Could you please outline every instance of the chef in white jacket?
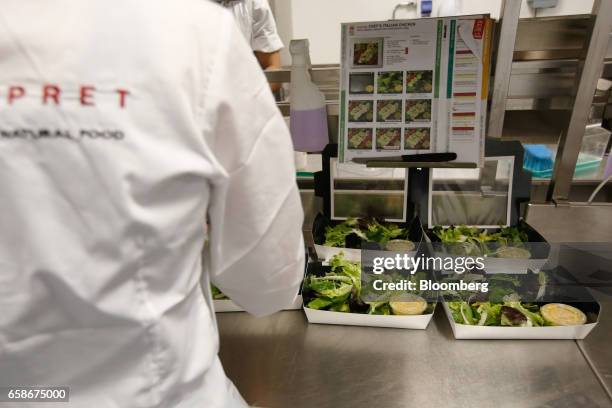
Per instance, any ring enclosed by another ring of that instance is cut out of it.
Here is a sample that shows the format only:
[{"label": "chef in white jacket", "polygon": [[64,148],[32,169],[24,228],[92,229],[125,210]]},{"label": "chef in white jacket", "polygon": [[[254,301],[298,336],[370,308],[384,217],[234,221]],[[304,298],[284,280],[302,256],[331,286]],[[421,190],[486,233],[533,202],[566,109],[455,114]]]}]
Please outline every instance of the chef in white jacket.
[{"label": "chef in white jacket", "polygon": [[[203,262],[207,265],[204,277],[256,316],[272,313],[291,303],[297,294],[304,267],[304,248],[301,236],[302,210],[295,180],[291,140],[259,65],[229,13],[213,3],[199,0],[167,1],[163,0],[0,0],[0,387],[70,386],[70,403],[62,406],[95,408],[242,407],[247,406],[224,373],[218,358],[218,334],[209,296],[203,296],[200,287],[204,218],[210,219],[210,245]],[[23,407],[25,403],[15,400],[0,406]]]},{"label": "chef in white jacket", "polygon": [[284,46],[277,30],[275,19],[270,6],[268,0],[215,0],[231,11],[240,29],[256,55],[263,69],[276,68],[281,68],[280,51]]}]

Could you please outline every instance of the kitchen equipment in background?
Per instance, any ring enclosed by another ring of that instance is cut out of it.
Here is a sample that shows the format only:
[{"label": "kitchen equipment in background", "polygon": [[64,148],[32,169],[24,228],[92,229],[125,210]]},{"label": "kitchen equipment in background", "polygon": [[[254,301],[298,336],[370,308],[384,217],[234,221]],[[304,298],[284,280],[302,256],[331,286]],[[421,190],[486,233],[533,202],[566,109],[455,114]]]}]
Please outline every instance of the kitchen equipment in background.
[{"label": "kitchen equipment in background", "polygon": [[[610,137],[610,132],[598,125],[588,125],[586,128],[582,146],[575,169],[574,176],[584,176],[596,171],[600,168]],[[553,170],[557,147],[553,145],[547,145],[532,144],[524,146],[525,152],[523,168],[531,172],[534,177],[543,178],[550,178]]]},{"label": "kitchen equipment in background", "polygon": [[558,0],[528,0],[528,4],[531,8],[535,9],[552,8],[556,8],[558,4]]},{"label": "kitchen equipment in background", "polygon": [[325,96],[312,81],[309,71],[310,67],[309,43],[307,39],[291,40],[290,49],[292,57],[292,62],[290,92],[290,128],[295,150],[303,152],[320,152],[327,144],[329,139]]},{"label": "kitchen equipment in background", "polygon": [[523,168],[533,173],[547,172],[551,172],[554,165],[553,151],[549,146],[542,144],[524,144],[525,153],[523,167]]},{"label": "kitchen equipment in background", "polygon": [[612,155],[611,153],[608,157],[607,164],[605,172],[604,178],[608,178],[608,177],[612,176]]}]

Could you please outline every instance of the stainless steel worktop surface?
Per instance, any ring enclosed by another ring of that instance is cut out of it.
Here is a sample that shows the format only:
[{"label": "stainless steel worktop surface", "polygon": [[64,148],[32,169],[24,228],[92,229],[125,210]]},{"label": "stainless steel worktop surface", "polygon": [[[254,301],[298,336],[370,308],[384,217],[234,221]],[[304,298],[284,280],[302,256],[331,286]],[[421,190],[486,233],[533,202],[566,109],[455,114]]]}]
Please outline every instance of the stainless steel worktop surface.
[{"label": "stainless steel worktop surface", "polygon": [[249,403],[271,408],[354,407],[404,408],[409,407],[558,407],[576,408],[611,407],[612,403],[574,341],[455,341],[445,315],[439,310],[426,331],[308,324],[302,311],[284,312],[266,318],[256,319],[244,313],[217,314],[221,336],[221,359],[227,372]]},{"label": "stainless steel worktop surface", "polygon": [[599,326],[586,339],[577,342],[579,347],[594,370],[599,380],[612,399],[612,314],[609,313],[612,311],[612,301],[601,302],[602,309],[606,312],[600,316]]},{"label": "stainless steel worktop surface", "polygon": [[[531,341],[455,340],[443,311],[438,309],[433,321],[426,331],[308,324],[302,311],[284,312],[265,318],[257,319],[245,313],[217,314],[221,338],[221,359],[227,372],[249,403],[271,408],[332,407],[376,407],[386,408],[427,407],[504,407],[573,408],[612,407],[612,346],[612,314],[602,316],[599,325],[585,341]],[[612,208],[585,208],[532,206],[528,219],[550,242],[612,242]],[[603,310],[612,310],[612,305],[603,304]]]},{"label": "stainless steel worktop surface", "polygon": [[[530,224],[540,231],[549,242],[562,242],[589,243],[600,242],[609,243],[612,250],[612,205],[588,206],[578,204],[560,207],[545,205],[532,205],[529,210],[528,220]],[[598,296],[594,294],[599,298],[603,312],[600,317],[599,325],[585,340],[577,342],[585,357],[592,367],[610,396],[612,396],[612,323],[612,300],[609,296]]]}]

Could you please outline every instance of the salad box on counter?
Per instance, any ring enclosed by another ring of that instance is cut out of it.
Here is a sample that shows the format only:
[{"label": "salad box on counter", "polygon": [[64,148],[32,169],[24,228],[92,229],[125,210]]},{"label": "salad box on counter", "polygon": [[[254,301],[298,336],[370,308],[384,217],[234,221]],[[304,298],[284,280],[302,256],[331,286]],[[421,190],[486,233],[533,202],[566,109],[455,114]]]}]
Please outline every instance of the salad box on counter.
[{"label": "salad box on counter", "polygon": [[519,273],[524,274],[530,270],[539,271],[549,260],[550,246],[543,236],[521,219],[515,227],[489,228],[480,229],[480,228],[457,227],[426,229],[425,238],[429,249],[436,256],[444,257],[449,256],[483,256],[484,269],[488,274],[503,273],[515,274]]},{"label": "salad box on counter", "polygon": [[361,290],[361,268],[358,263],[345,260],[342,255],[332,258],[331,265],[325,265],[320,262],[310,262],[302,289],[304,304],[304,310],[309,323],[340,325],[349,325],[423,330],[427,328],[434,314],[436,303],[428,302],[419,296],[414,295],[409,302],[379,302],[363,303],[358,292]]},{"label": "salad box on counter", "polygon": [[448,302],[442,302],[444,310],[451,326],[455,339],[521,339],[544,340],[571,340],[584,339],[598,324],[601,307],[598,303],[592,302],[571,303],[567,304],[580,310],[585,314],[587,319],[585,324],[561,326],[523,327],[495,326],[485,326],[462,324],[456,322]]},{"label": "salad box on counter", "polygon": [[519,142],[510,142],[487,139],[484,167],[476,169],[411,169],[409,197],[414,211],[420,219],[426,221],[424,225],[426,245],[430,253],[436,256],[473,256],[483,257],[486,273],[525,273],[529,270],[538,271],[548,262],[551,247],[544,237],[524,220],[523,216],[531,194],[531,174],[522,168],[524,150]]},{"label": "salad box on counter", "polygon": [[425,330],[428,326],[433,316],[433,311],[428,314],[413,316],[379,315],[374,315],[351,313],[336,312],[323,310],[315,310],[304,307],[305,313],[309,322],[319,324],[346,325],[409,329],[418,330]]},{"label": "salad box on counter", "polygon": [[521,275],[515,274],[468,274],[460,279],[477,280],[488,276],[489,290],[484,293],[476,293],[457,291],[441,293],[441,301],[455,337],[459,339],[584,339],[598,323],[601,311],[601,307],[589,289],[582,284],[578,274],[574,274],[564,266],[559,265],[553,268]]},{"label": "salad box on counter", "polygon": [[[352,219],[345,221],[333,221],[322,214],[318,214],[313,225],[313,231],[314,247],[319,260],[328,260],[342,252],[347,260],[361,262],[361,249],[376,250],[390,250],[405,253],[409,256],[415,256],[423,242],[424,235],[420,220],[416,218],[408,223],[385,223],[372,219]],[[335,242],[331,242],[335,237]]]},{"label": "salad box on counter", "polygon": [[337,159],[338,147],[334,144],[329,144],[322,153],[322,171],[315,173],[315,194],[323,199],[323,213],[318,214],[314,221],[312,229],[315,252],[319,260],[328,260],[342,251],[346,260],[360,262],[362,249],[390,251],[406,253],[410,256],[416,255],[424,238],[421,222],[409,208],[408,191],[408,172],[404,169],[372,169],[360,164],[348,163],[339,163]]}]

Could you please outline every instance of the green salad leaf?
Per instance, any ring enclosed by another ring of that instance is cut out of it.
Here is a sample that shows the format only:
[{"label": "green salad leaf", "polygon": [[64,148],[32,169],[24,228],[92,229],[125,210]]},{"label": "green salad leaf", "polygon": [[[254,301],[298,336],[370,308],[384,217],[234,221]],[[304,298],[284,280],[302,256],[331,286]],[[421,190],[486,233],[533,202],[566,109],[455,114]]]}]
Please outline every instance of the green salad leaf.
[{"label": "green salad leaf", "polygon": [[384,245],[390,240],[397,238],[404,235],[406,231],[395,224],[390,224],[384,225],[380,223],[376,220],[372,220],[367,226],[367,230],[364,232],[366,236],[368,241],[375,242],[379,243]]},{"label": "green salad leaf", "polygon": [[[477,256],[493,256],[523,258],[529,258],[530,254],[528,250],[523,248],[523,244],[529,240],[526,232],[516,227],[502,227],[496,232],[490,232],[484,229],[462,225],[447,228],[441,227],[435,227],[432,232],[444,244],[449,244],[450,252],[456,255]],[[522,248],[518,251],[514,248]],[[516,250],[509,250],[511,248]]]},{"label": "green salad leaf", "polygon": [[370,242],[375,242],[384,245],[390,240],[406,236],[407,230],[391,223],[380,223],[377,219],[359,220],[354,218],[350,218],[344,222],[335,226],[327,226],[325,229],[325,246],[337,247],[342,248],[346,246],[346,237],[351,234],[354,233],[363,239]]},{"label": "green salad leaf", "polygon": [[228,299],[226,295],[221,292],[217,287],[211,284],[211,290],[212,296],[214,300],[226,300]]},{"label": "green salad leaf", "polygon": [[388,302],[368,302],[368,314],[379,315],[391,315],[391,309]]},{"label": "green salad leaf", "polygon": [[476,302],[470,303],[463,301],[458,301],[448,302],[448,305],[455,322],[459,324],[485,326],[538,327],[544,326],[545,322],[539,310],[539,306],[521,302],[520,300],[508,300],[501,303],[489,302]]},{"label": "green salad leaf", "polygon": [[[344,254],[340,252],[329,260],[330,271],[324,276],[310,276],[306,278],[303,295],[307,308],[343,312],[366,313],[376,315],[390,315],[394,314],[390,306],[390,298],[383,297],[383,301],[363,303],[362,296],[361,265],[357,262],[352,262],[345,259]],[[421,278],[420,274],[415,278]]]},{"label": "green salad leaf", "polygon": [[358,228],[358,223],[357,219],[351,218],[342,223],[335,226],[327,226],[325,229],[325,240],[324,245],[334,247],[345,247],[345,243],[346,237],[352,233],[360,232]]},{"label": "green salad leaf", "polygon": [[331,272],[322,277],[310,276],[306,283],[306,287],[310,290],[314,292],[315,296],[307,305],[309,308],[318,310],[323,309],[327,309],[340,312],[349,312],[350,308],[348,303],[350,298],[353,293],[357,293],[361,290],[360,271],[359,264],[345,260],[343,254],[332,257],[330,262]]}]

